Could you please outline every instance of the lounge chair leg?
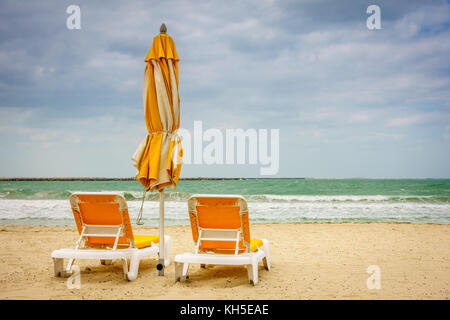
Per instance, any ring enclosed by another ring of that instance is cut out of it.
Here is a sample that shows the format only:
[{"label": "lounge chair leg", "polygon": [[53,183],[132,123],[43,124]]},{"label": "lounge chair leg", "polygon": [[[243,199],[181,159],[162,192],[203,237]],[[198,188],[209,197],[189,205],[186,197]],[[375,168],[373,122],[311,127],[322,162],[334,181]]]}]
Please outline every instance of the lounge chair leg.
[{"label": "lounge chair leg", "polygon": [[184,282],[186,279],[189,266],[189,263],[184,263],[183,265],[182,276]]},{"label": "lounge chair leg", "polygon": [[178,281],[183,282],[185,281],[187,277],[187,273],[189,266],[189,264],[187,263],[183,263],[175,262],[175,280]]},{"label": "lounge chair leg", "polygon": [[112,264],[112,260],[100,260],[102,265],[111,265]]},{"label": "lounge chair leg", "polygon": [[253,268],[252,264],[248,264],[250,265],[246,265],[248,276],[248,280],[250,284],[253,284]]},{"label": "lounge chair leg", "polygon": [[253,278],[253,285],[256,285],[258,282],[258,263],[259,262],[255,261],[252,266]]},{"label": "lounge chair leg", "polygon": [[247,268],[249,283],[255,285],[258,283],[258,262],[256,259],[252,259],[252,264],[250,264],[246,266]]},{"label": "lounge chair leg", "polygon": [[133,253],[130,259],[130,269],[127,273],[126,278],[130,281],[132,281],[136,279],[137,278],[140,261],[140,259],[138,251],[137,251]]},{"label": "lounge chair leg", "polygon": [[127,281],[128,279],[128,265],[127,260],[125,257],[123,260],[122,258],[123,266],[124,277]]},{"label": "lounge chair leg", "polygon": [[263,245],[262,249],[264,253],[265,257],[263,259],[263,263],[266,270],[270,270],[271,265],[270,262],[270,243],[268,240],[264,239],[263,240]]},{"label": "lounge chair leg", "polygon": [[175,275],[176,281],[184,282],[186,280],[188,271],[189,265],[188,263],[183,263],[175,262]]},{"label": "lounge chair leg", "polygon": [[270,270],[270,258],[268,257],[264,257],[263,260],[264,267],[266,270]]},{"label": "lounge chair leg", "polygon": [[175,282],[181,281],[182,269],[183,264],[178,262],[175,262]]},{"label": "lounge chair leg", "polygon": [[53,258],[54,266],[54,276],[57,277],[62,277],[64,272],[64,259],[60,258]]}]

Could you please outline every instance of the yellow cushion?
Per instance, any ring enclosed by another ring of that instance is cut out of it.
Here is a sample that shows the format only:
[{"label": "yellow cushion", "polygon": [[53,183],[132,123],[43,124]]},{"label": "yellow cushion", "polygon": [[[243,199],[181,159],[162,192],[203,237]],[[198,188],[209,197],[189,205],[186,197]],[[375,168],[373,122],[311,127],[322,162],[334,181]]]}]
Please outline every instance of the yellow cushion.
[{"label": "yellow cushion", "polygon": [[251,249],[252,253],[253,252],[257,251],[258,248],[263,246],[263,241],[260,239],[251,239],[250,243]]},{"label": "yellow cushion", "polygon": [[140,248],[150,247],[152,242],[156,244],[157,243],[159,243],[159,235],[134,235],[134,241],[137,248],[142,249]]}]

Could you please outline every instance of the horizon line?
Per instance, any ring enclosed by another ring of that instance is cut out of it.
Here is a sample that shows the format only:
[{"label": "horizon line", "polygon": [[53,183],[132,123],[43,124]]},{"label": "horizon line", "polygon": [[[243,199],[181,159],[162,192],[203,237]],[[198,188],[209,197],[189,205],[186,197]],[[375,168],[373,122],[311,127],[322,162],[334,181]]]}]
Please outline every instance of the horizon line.
[{"label": "horizon line", "polygon": [[[337,178],[330,177],[328,178],[304,177],[185,177],[178,179],[187,181],[192,180],[238,180],[261,179],[288,179],[311,180],[354,180],[358,179],[375,180],[446,180],[450,179],[450,178],[440,177],[442,178],[404,178],[395,178],[385,177],[381,178],[361,177]],[[0,181],[136,181],[136,177],[0,177]]]}]

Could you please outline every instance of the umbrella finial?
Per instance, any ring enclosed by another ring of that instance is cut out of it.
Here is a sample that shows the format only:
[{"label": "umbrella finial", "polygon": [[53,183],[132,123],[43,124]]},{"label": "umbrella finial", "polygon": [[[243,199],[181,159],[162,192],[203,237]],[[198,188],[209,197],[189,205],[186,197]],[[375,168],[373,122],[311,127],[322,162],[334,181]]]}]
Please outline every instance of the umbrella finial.
[{"label": "umbrella finial", "polygon": [[165,24],[163,22],[160,28],[160,33],[162,34],[166,34],[167,30],[167,28]]}]

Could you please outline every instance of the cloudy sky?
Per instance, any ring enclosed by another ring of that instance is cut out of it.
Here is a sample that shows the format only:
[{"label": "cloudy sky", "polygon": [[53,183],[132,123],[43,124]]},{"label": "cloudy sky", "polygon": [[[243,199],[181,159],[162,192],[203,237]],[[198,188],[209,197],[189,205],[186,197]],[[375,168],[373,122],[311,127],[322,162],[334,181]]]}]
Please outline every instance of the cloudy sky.
[{"label": "cloudy sky", "polygon": [[[280,129],[279,177],[347,178],[351,177],[400,178],[450,177],[450,4],[446,1],[283,1],[261,0],[219,1],[105,1],[93,0],[47,1],[1,0],[0,9],[0,176],[83,176],[128,177],[136,175],[130,159],[146,132],[141,98],[144,59],[162,22],[166,23],[169,33],[175,40],[180,58],[180,85],[182,128],[192,130],[194,121],[201,120],[204,128]],[[190,165],[183,166],[182,176],[258,177],[261,165]],[[67,7],[73,4],[81,7],[81,30],[70,30],[66,27]],[[381,8],[381,30],[368,30],[366,8],[374,3]]]}]

